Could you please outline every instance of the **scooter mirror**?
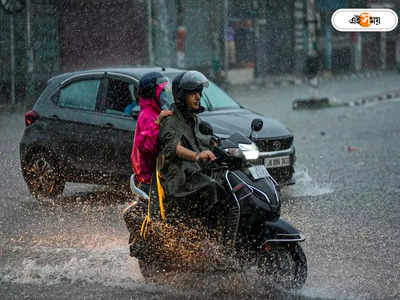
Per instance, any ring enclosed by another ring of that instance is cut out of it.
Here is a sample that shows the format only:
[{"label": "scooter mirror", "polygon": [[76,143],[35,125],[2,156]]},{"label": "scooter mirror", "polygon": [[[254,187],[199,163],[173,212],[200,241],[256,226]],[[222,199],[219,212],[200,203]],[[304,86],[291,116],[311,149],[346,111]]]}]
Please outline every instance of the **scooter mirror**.
[{"label": "scooter mirror", "polygon": [[212,126],[208,122],[202,121],[201,121],[199,125],[199,129],[202,134],[207,135],[213,135],[213,130]]},{"label": "scooter mirror", "polygon": [[263,125],[263,121],[260,119],[254,119],[251,124],[251,129],[254,131],[260,131],[262,129]]}]

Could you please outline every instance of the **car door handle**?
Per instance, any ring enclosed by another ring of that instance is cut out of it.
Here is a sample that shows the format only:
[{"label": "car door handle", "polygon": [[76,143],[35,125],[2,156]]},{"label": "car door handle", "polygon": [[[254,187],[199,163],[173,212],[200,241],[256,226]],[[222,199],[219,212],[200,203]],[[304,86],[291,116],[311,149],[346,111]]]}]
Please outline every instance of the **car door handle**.
[{"label": "car door handle", "polygon": [[103,125],[103,128],[113,128],[114,126],[114,125],[110,123],[107,123]]},{"label": "car door handle", "polygon": [[59,120],[59,119],[58,115],[54,115],[56,114],[52,115],[51,116],[50,118],[52,119]]}]

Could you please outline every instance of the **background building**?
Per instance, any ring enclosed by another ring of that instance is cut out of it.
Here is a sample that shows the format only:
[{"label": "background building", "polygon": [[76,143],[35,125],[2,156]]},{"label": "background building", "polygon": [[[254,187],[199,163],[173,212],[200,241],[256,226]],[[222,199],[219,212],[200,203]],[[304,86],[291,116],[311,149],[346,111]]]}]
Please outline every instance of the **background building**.
[{"label": "background building", "polygon": [[340,72],[391,69],[400,61],[399,28],[389,33],[346,33],[333,30],[330,21],[332,14],[337,8],[350,7],[390,7],[399,14],[400,0],[286,0],[276,1],[254,0],[249,1],[231,0],[97,0],[19,0],[21,6],[17,12],[11,13],[0,7],[0,105],[33,100],[43,88],[48,78],[61,72],[106,66],[151,65],[174,66],[199,69],[218,82],[231,80],[229,74],[234,71],[247,72],[248,80],[265,80],[270,76],[283,75],[302,76],[306,57],[315,52],[320,54],[324,72]]}]

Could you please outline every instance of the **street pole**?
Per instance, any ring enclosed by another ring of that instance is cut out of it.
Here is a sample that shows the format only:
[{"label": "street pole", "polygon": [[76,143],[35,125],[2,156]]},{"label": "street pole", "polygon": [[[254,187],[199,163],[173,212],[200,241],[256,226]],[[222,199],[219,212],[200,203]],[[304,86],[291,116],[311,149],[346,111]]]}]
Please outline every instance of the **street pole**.
[{"label": "street pole", "polygon": [[228,0],[224,0],[224,64],[225,78],[228,78],[229,64],[228,45],[227,40],[227,36],[228,30],[227,32],[228,26],[228,14],[229,4]]},{"label": "street pole", "polygon": [[319,57],[317,52],[316,35],[316,26],[317,22],[315,6],[315,0],[307,0],[307,24],[308,42],[307,59],[306,63],[309,74],[308,75],[308,81],[311,88],[312,98],[314,99],[319,98],[319,81],[318,74],[320,67]]},{"label": "street pole", "polygon": [[33,77],[34,67],[34,61],[32,43],[32,37],[31,14],[31,0],[26,0],[26,34],[27,62],[27,80],[26,103],[30,103],[35,94]]},{"label": "street pole", "polygon": [[27,44],[27,52],[28,62],[27,64],[28,68],[28,73],[32,74],[34,69],[33,56],[32,42],[31,17],[31,0],[26,0],[26,24]]},{"label": "street pole", "polygon": [[253,55],[254,59],[254,79],[258,80],[259,75],[258,68],[258,61],[257,52],[259,40],[259,25],[257,13],[259,8],[258,1],[259,0],[253,0],[252,14],[253,30],[253,39],[254,47],[255,51]]},{"label": "street pole", "polygon": [[308,0],[307,3],[307,20],[308,46],[308,50],[307,52],[308,56],[315,56],[316,54],[315,48],[316,46],[316,25],[315,4],[315,0]]},{"label": "street pole", "polygon": [[395,44],[395,62],[397,71],[400,72],[400,34],[398,34],[397,37]]},{"label": "street pole", "polygon": [[[385,32],[380,32],[380,53],[379,57],[380,69],[382,70],[386,70],[387,66],[387,33]],[[395,9],[393,3],[384,3],[382,4],[372,3],[370,8],[382,8]]]},{"label": "street pole", "polygon": [[387,54],[386,48],[387,36],[386,32],[381,32],[380,35],[380,41],[381,39],[380,46],[380,65],[382,70],[386,70],[386,60]]},{"label": "street pole", "polygon": [[11,103],[12,105],[16,104],[15,85],[16,80],[16,76],[15,71],[16,73],[15,66],[15,34],[14,29],[15,31],[14,24],[14,15],[12,12],[9,16],[10,24],[10,57],[11,63],[10,61],[11,75]]},{"label": "street pole", "polygon": [[326,63],[326,67],[329,73],[330,72],[332,71],[332,30],[330,20],[328,22],[328,18],[329,14],[327,13],[326,12],[325,29],[325,47]]},{"label": "street pole", "polygon": [[353,60],[354,66],[354,71],[359,72],[361,71],[362,67],[362,36],[360,32],[354,32],[353,35],[353,48],[354,62]]},{"label": "street pole", "polygon": [[148,0],[147,2],[146,0],[147,6],[147,13],[148,19],[147,17],[148,25],[147,35],[148,43],[148,56],[149,64],[152,65],[154,64],[153,49],[152,29],[152,0]]}]

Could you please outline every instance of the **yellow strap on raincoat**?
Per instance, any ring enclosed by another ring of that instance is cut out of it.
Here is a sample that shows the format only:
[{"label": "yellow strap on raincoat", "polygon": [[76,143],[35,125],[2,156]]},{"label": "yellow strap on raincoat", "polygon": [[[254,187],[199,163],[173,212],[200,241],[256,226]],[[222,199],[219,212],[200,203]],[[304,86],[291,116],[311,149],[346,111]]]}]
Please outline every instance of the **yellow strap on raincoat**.
[{"label": "yellow strap on raincoat", "polygon": [[148,230],[148,226],[151,222],[151,198],[152,182],[150,182],[149,190],[148,209],[147,214],[142,224],[140,232],[140,236],[145,240],[147,236]]},{"label": "yellow strap on raincoat", "polygon": [[140,232],[140,236],[145,240],[147,238],[148,226],[150,224],[151,220],[150,215],[149,217],[149,213],[145,218],[142,224],[141,230]]},{"label": "yellow strap on raincoat", "polygon": [[157,158],[156,167],[156,173],[157,187],[159,202],[160,212],[162,220],[165,220],[165,213],[164,206],[163,202],[165,198],[165,193],[163,188],[161,184],[160,183],[160,177],[158,165],[158,160]]},{"label": "yellow strap on raincoat", "polygon": [[[158,160],[157,158],[156,167],[156,173],[157,189],[159,201],[160,211],[161,216],[162,220],[166,220],[165,213],[164,204],[163,202],[165,198],[165,193],[163,188],[160,182],[160,175],[158,167]],[[146,239],[148,230],[148,227],[151,222],[151,200],[152,182],[150,183],[149,192],[148,209],[147,214],[142,224],[140,232],[140,236],[144,239]]]}]

